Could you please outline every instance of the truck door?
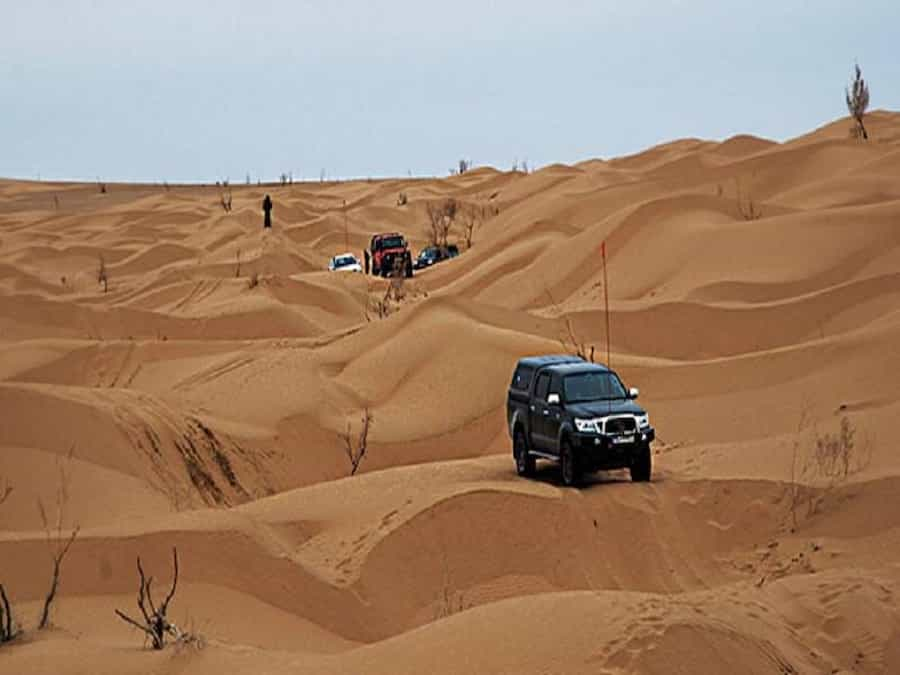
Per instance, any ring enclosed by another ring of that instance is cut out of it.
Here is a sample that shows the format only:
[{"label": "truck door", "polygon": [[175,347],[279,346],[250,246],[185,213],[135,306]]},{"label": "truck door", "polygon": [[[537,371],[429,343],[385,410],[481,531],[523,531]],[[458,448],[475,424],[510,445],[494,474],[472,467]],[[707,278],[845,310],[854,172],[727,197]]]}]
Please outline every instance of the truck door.
[{"label": "truck door", "polygon": [[548,451],[548,442],[546,428],[546,419],[550,414],[546,399],[548,394],[550,383],[550,374],[546,372],[540,372],[535,385],[534,394],[529,405],[529,418],[531,434],[531,447],[541,451]]},{"label": "truck door", "polygon": [[544,431],[548,445],[555,451],[557,450],[557,441],[562,420],[562,379],[559,373],[553,373],[550,381],[548,394],[556,394],[559,398],[559,402],[554,404],[546,404],[547,413],[544,417]]}]

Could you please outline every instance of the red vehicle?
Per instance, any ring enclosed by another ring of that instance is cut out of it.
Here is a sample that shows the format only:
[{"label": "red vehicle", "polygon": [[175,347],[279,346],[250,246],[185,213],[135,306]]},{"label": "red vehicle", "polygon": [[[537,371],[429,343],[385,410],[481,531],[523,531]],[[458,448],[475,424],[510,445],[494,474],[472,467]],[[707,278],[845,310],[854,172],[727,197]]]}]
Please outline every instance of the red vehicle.
[{"label": "red vehicle", "polygon": [[387,276],[393,269],[398,260],[402,266],[403,272],[406,277],[411,277],[413,272],[412,257],[405,237],[398,233],[385,233],[373,235],[370,245],[370,252],[371,270],[373,275]]}]

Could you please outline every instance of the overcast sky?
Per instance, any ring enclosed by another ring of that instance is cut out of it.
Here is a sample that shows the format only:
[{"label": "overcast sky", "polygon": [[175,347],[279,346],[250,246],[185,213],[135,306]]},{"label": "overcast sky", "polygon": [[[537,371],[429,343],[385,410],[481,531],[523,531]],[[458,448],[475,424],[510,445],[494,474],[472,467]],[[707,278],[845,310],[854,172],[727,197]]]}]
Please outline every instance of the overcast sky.
[{"label": "overcast sky", "polygon": [[505,169],[523,158],[533,166],[626,154],[675,137],[724,138],[744,131],[783,141],[845,114],[843,91],[857,58],[871,86],[872,108],[900,109],[900,2],[894,0],[843,2],[832,0],[680,1],[392,0],[251,1],[223,0],[0,0],[0,176],[115,180],[192,181],[275,179],[284,170],[299,178],[366,176],[445,175],[460,157]]}]

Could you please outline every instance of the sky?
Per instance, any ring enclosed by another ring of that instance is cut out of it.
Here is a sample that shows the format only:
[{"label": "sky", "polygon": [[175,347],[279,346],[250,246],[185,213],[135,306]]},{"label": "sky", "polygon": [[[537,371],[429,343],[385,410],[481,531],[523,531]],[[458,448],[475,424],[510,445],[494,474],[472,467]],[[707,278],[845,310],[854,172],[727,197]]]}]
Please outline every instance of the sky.
[{"label": "sky", "polygon": [[842,94],[857,60],[870,84],[872,109],[900,110],[900,2],[893,0],[742,1],[470,0],[299,0],[289,1],[187,0],[0,0],[0,176],[51,179],[193,182],[275,180],[282,173],[293,173],[294,179],[444,175],[462,159],[503,169],[526,160],[531,167],[624,155],[676,138],[722,139],[744,132],[784,141],[847,114]]}]

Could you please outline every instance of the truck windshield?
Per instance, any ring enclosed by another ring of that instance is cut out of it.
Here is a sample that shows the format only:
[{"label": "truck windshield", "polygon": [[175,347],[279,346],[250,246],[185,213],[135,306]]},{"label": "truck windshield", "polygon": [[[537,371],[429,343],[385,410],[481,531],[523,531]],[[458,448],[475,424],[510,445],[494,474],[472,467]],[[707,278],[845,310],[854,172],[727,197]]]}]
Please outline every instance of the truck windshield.
[{"label": "truck windshield", "polygon": [[404,248],[404,239],[400,236],[392,236],[390,237],[386,237],[380,240],[379,248],[383,249]]},{"label": "truck windshield", "polygon": [[604,372],[589,372],[566,376],[563,381],[565,400],[570,403],[604,400],[622,399],[628,396],[622,383],[614,373]]},{"label": "truck windshield", "polygon": [[334,267],[339,268],[353,265],[359,262],[352,256],[341,256],[334,259]]}]

